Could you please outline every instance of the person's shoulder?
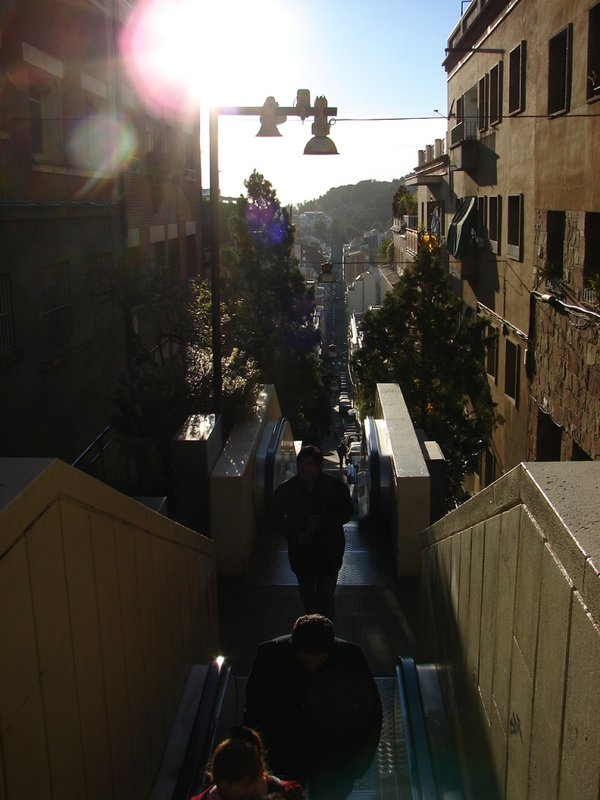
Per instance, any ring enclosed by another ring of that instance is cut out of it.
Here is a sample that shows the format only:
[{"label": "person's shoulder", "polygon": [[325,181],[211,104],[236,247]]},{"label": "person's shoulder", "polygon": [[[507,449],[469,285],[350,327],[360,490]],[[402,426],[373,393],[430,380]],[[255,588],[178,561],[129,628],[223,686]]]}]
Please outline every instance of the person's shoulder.
[{"label": "person's shoulder", "polygon": [[286,780],[278,778],[274,776],[269,776],[267,787],[267,791],[283,795],[290,798],[290,800],[304,800],[305,796],[303,788],[298,782],[291,780]]},{"label": "person's shoulder", "polygon": [[276,638],[262,642],[257,647],[257,655],[264,657],[277,656],[282,657],[288,654],[291,648],[291,634],[287,634]]},{"label": "person's shoulder", "polygon": [[279,494],[283,493],[293,488],[298,485],[299,481],[299,476],[296,474],[282,482],[275,488],[274,493]]},{"label": "person's shoulder", "polygon": [[207,798],[209,798],[212,786],[209,786],[203,791],[199,794],[189,799],[192,800],[207,800]]},{"label": "person's shoulder", "polygon": [[334,644],[333,653],[335,657],[341,661],[350,662],[364,662],[364,654],[360,645],[346,640],[335,637]]},{"label": "person's shoulder", "polygon": [[319,476],[319,480],[322,484],[330,486],[338,485],[339,484],[342,488],[346,488],[344,482],[340,478],[322,471]]}]

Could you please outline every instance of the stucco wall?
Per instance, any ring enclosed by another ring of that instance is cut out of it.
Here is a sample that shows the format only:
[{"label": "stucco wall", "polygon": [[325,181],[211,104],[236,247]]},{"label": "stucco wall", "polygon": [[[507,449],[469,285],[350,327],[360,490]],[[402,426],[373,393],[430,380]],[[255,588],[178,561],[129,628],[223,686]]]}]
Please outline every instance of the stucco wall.
[{"label": "stucco wall", "polygon": [[218,651],[214,543],[59,461],[4,459],[0,459],[0,697],[0,797],[12,800],[37,796],[55,800],[74,800],[85,797],[149,798],[185,682],[192,663],[209,661]]}]

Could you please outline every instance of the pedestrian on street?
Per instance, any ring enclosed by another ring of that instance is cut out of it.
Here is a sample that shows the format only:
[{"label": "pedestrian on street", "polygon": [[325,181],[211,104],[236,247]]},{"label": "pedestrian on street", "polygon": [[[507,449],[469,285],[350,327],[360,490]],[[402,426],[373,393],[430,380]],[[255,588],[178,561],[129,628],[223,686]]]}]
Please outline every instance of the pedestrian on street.
[{"label": "pedestrian on street", "polygon": [[287,539],[290,566],[297,578],[301,597],[306,613],[320,613],[334,620],[334,597],[338,574],[342,565],[345,546],[344,524],[353,518],[354,507],[348,488],[342,480],[323,473],[323,456],[317,447],[309,445],[302,448],[297,455],[297,474],[278,486],[273,495],[272,509],[272,522],[273,530]]},{"label": "pedestrian on street", "polygon": [[339,468],[343,469],[345,459],[347,455],[348,451],[348,447],[345,441],[342,440],[339,444],[336,450],[337,454],[339,458]]},{"label": "pedestrian on street", "polygon": [[297,620],[291,633],[258,645],[247,683],[244,722],[260,731],[269,754],[271,766],[278,775],[307,786],[310,800],[344,800],[352,791],[355,781],[367,772],[377,748],[382,724],[382,706],[376,684],[361,648],[356,644],[336,638],[332,622],[321,615],[306,615]]}]

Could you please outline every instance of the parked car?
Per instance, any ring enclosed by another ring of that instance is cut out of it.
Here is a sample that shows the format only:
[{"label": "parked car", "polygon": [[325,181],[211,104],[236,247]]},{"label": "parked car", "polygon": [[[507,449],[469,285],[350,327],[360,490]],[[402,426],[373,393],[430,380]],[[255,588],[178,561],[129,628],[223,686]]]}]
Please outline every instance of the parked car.
[{"label": "parked car", "polygon": [[356,456],[362,457],[362,445],[360,441],[354,441],[350,444],[347,456],[348,459],[351,459]]}]

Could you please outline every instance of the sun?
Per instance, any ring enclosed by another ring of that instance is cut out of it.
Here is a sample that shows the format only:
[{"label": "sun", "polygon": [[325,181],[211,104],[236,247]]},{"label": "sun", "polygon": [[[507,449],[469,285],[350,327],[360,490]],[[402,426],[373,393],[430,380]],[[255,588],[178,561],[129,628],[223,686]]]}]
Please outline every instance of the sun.
[{"label": "sun", "polygon": [[121,55],[128,73],[147,103],[153,107],[170,109],[174,112],[185,114],[203,106],[247,102],[240,99],[240,93],[246,93],[249,85],[260,86],[263,80],[275,77],[289,67],[293,52],[289,34],[290,24],[283,0],[218,0],[139,0],[126,24],[120,42]]}]

